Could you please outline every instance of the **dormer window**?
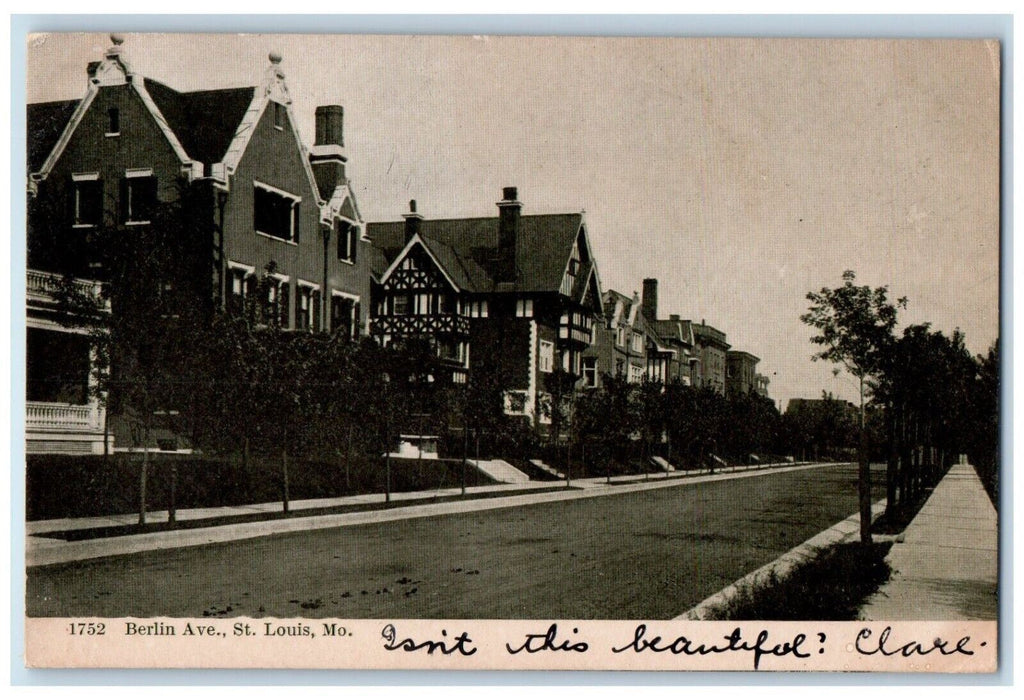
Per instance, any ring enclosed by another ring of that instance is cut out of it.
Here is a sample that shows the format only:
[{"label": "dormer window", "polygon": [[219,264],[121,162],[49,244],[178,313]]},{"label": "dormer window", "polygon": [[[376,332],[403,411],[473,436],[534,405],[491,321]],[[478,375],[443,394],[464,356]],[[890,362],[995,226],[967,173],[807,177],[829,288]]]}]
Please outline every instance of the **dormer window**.
[{"label": "dormer window", "polygon": [[102,219],[102,184],[98,173],[82,173],[72,175],[73,184],[72,223],[74,227],[93,227],[99,225]]},{"label": "dormer window", "polygon": [[105,136],[109,137],[120,136],[120,121],[119,110],[117,107],[108,109],[107,114],[107,127]]},{"label": "dormer window", "polygon": [[126,171],[125,177],[122,181],[121,202],[123,223],[130,225],[149,224],[157,201],[157,181],[150,169],[133,169]]},{"label": "dormer window", "polygon": [[302,198],[259,182],[254,182],[254,227],[258,234],[292,243],[299,243],[299,206]]}]

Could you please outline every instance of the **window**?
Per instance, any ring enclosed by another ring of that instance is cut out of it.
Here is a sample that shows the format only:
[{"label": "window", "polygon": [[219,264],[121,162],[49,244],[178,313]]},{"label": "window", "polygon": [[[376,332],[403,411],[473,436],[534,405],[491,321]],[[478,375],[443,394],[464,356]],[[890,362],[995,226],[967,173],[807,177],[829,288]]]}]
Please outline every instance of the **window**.
[{"label": "window", "polygon": [[302,199],[258,182],[254,186],[254,226],[257,233],[289,242],[297,243],[299,239],[299,205]]},{"label": "window", "polygon": [[73,199],[72,210],[73,225],[83,227],[99,225],[102,221],[102,184],[97,173],[73,174]]},{"label": "window", "polygon": [[297,289],[296,324],[296,328],[304,330],[320,331],[320,291],[317,286],[307,282],[299,281]]},{"label": "window", "polygon": [[567,350],[563,350],[562,355],[562,365],[564,371],[570,374],[579,375],[580,373],[580,362],[581,358],[578,353]]},{"label": "window", "polygon": [[150,222],[156,202],[157,186],[157,180],[152,175],[152,170],[128,170],[122,182],[121,200],[122,212],[122,221],[127,224],[142,224]]},{"label": "window", "polygon": [[335,230],[337,239],[338,253],[338,259],[346,262],[355,263],[357,255],[357,244],[359,236],[359,228],[349,223],[340,219],[336,221]]},{"label": "window", "polygon": [[268,276],[265,282],[265,295],[263,299],[263,321],[269,325],[274,325],[284,328],[289,328],[290,298],[290,290],[289,277],[274,274]]},{"label": "window", "polygon": [[418,293],[413,296],[414,308],[413,313],[416,315],[430,315],[436,312],[435,303],[436,305],[436,296],[430,293]]},{"label": "window", "polygon": [[542,392],[537,395],[536,405],[538,421],[542,424],[550,424],[552,421],[553,407],[554,403],[551,394],[546,392]]},{"label": "window", "polygon": [[529,318],[533,317],[533,299],[522,299],[517,301],[516,306],[516,317],[522,317]]},{"label": "window", "polygon": [[644,376],[645,372],[643,367],[638,366],[634,365],[630,365],[629,383],[642,383]]},{"label": "window", "polygon": [[107,112],[107,127],[105,136],[116,136],[120,135],[120,127],[119,108],[110,108]]},{"label": "window", "polygon": [[229,313],[236,314],[242,314],[246,309],[246,298],[252,298],[256,290],[256,278],[254,274],[254,268],[236,263],[228,263],[228,285],[226,291],[227,297],[226,301]]},{"label": "window", "polygon": [[538,369],[542,372],[548,373],[553,371],[554,355],[554,343],[549,341],[541,340],[539,344],[538,363]]},{"label": "window", "polygon": [[583,383],[585,387],[590,387],[592,388],[597,386],[597,358],[583,358]]},{"label": "window", "polygon": [[408,295],[400,294],[393,297],[392,310],[392,314],[397,316],[406,315],[408,314],[409,300]]},{"label": "window", "polygon": [[484,301],[474,301],[468,302],[465,306],[467,315],[473,318],[484,318],[488,317],[488,303],[485,299]]},{"label": "window", "polygon": [[88,336],[79,334],[40,329],[29,327],[27,331],[26,376],[27,401],[53,402],[68,404],[83,405],[89,403],[90,357],[90,345]]},{"label": "window", "polygon": [[643,338],[642,334],[634,332],[632,335],[632,351],[638,353],[643,353]]},{"label": "window", "polygon": [[527,410],[528,396],[527,392],[523,391],[505,391],[504,398],[505,410],[506,414],[519,415],[525,414]]},{"label": "window", "polygon": [[330,331],[346,338],[355,338],[357,334],[358,322],[358,302],[357,298],[344,295],[339,292],[333,292],[331,298],[330,321]]},{"label": "window", "polygon": [[625,327],[620,325],[617,329],[616,340],[616,344],[619,346],[624,347],[626,346],[627,330]]}]

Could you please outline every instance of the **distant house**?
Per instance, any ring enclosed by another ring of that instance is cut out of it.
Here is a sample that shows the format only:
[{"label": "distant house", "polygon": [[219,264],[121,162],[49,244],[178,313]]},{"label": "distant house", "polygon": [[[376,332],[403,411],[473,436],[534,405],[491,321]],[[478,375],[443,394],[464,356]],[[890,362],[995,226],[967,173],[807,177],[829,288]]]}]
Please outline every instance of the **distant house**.
[{"label": "distant house", "polygon": [[587,351],[583,359],[584,387],[600,387],[603,376],[615,376],[632,383],[642,382],[647,373],[647,334],[640,317],[639,298],[631,298],[610,289],[603,294],[603,304],[606,316],[595,328],[595,341]]},{"label": "distant house", "polygon": [[661,376],[665,382],[676,380],[685,385],[694,385],[699,375],[699,358],[695,354],[695,344],[691,322],[680,318],[678,314],[672,314],[667,318],[658,318],[658,280],[653,278],[643,279],[642,314],[657,340],[654,355],[657,369],[652,369],[652,376]]},{"label": "distant house", "polygon": [[450,369],[449,381],[465,382],[472,373],[494,373],[505,387],[505,411],[541,424],[549,420],[555,370],[562,370],[578,385],[584,375],[583,357],[593,342],[594,325],[603,312],[600,283],[583,213],[523,215],[516,188],[506,187],[496,217],[453,219],[425,219],[412,201],[403,221],[370,223],[366,229],[376,249],[371,334],[385,345],[413,338],[427,340]]},{"label": "distant house", "polygon": [[755,374],[754,385],[754,391],[759,395],[767,398],[769,394],[768,391],[770,380],[768,376],[763,374],[757,373],[759,374]]},{"label": "distant house", "polygon": [[341,106],[324,106],[316,109],[316,143],[309,153],[296,128],[291,98],[278,55],[272,53],[262,85],[184,93],[134,72],[125,57],[117,35],[102,59],[87,66],[87,89],[82,99],[27,106],[29,191],[28,250],[28,358],[27,451],[98,452],[102,447],[105,418],[100,403],[89,394],[89,344],[79,333],[54,319],[53,292],[57,277],[75,274],[84,288],[104,281],[100,252],[90,245],[95,231],[114,229],[127,235],[151,224],[158,209],[187,198],[190,220],[196,222],[189,244],[191,267],[183,265],[178,279],[162,281],[181,295],[182,302],[212,311],[219,307],[238,313],[259,312],[264,322],[290,329],[337,332],[351,338],[365,332],[370,281],[368,238],[345,172]]},{"label": "distant house", "polygon": [[730,348],[725,333],[707,324],[702,320],[700,324],[692,324],[696,353],[700,360],[699,385],[709,387],[722,394],[726,394],[726,354]]},{"label": "distant house", "polygon": [[662,341],[653,324],[643,313],[640,297],[635,294],[631,297],[610,289],[604,295],[605,318],[595,329],[595,342],[584,356],[584,386],[597,387],[601,385],[603,375],[619,377],[630,383],[640,383],[646,380],[664,383],[670,380],[676,361],[677,351]]},{"label": "distant house", "polygon": [[745,351],[729,350],[726,353],[726,393],[730,396],[737,396],[751,393],[763,395],[760,382],[764,380],[764,390],[766,394],[767,378],[757,373],[756,369],[761,359]]}]

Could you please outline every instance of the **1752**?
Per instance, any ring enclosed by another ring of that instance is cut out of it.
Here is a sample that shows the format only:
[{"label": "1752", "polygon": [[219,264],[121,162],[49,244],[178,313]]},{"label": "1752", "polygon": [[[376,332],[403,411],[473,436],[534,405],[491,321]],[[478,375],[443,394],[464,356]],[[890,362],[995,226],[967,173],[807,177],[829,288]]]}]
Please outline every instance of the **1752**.
[{"label": "1752", "polygon": [[100,636],[105,635],[105,623],[99,622],[73,622],[69,624],[69,634],[72,636]]}]

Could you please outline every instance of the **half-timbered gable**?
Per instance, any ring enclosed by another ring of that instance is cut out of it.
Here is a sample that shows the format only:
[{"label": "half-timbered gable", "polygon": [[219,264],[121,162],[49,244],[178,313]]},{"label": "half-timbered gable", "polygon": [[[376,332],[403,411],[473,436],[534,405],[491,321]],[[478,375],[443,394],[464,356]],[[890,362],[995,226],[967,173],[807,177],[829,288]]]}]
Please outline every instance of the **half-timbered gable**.
[{"label": "half-timbered gable", "polygon": [[[470,352],[469,371],[500,374],[500,382],[506,386],[506,411],[545,423],[545,411],[555,384],[565,382],[555,376],[560,370],[578,379],[581,375],[580,356],[592,341],[593,326],[602,309],[600,282],[582,214],[522,215],[516,188],[505,188],[496,218],[424,219],[412,202],[403,222],[370,223],[367,230],[379,255],[373,326],[376,337],[430,333],[439,336],[466,328]],[[453,321],[443,312],[444,295],[454,293]],[[408,310],[430,309],[428,317],[414,319]]]},{"label": "half-timbered gable", "polygon": [[475,308],[478,317],[482,307],[470,303],[471,290],[464,289],[458,281],[461,266],[448,246],[417,235],[413,236],[381,276],[374,301],[372,333],[384,346],[404,339],[426,339],[433,345],[439,357],[452,365],[452,380],[458,383],[465,382],[469,363],[470,315]]}]

